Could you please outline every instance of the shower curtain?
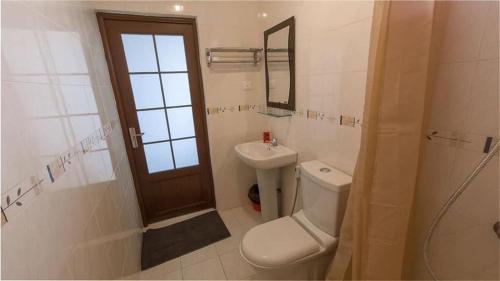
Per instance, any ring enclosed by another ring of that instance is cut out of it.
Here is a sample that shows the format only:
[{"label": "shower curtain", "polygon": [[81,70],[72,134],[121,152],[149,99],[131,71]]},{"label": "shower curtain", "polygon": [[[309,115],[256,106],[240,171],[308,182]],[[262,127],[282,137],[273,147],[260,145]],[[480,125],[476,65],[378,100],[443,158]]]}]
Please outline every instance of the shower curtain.
[{"label": "shower curtain", "polygon": [[433,1],[375,1],[374,8],[364,113],[360,151],[350,193],[348,206],[341,231],[339,245],[326,278],[332,280],[357,279],[367,280],[372,279],[396,280],[401,279],[407,232],[417,177],[421,143],[423,142],[423,130],[425,106],[428,100],[426,88],[428,74],[434,5]]}]

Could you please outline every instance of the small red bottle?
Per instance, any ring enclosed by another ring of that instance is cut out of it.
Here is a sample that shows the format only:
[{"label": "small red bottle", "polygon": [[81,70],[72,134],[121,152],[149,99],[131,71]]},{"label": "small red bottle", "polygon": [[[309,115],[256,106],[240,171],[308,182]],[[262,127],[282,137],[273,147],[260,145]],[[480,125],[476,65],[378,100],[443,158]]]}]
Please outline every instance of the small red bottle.
[{"label": "small red bottle", "polygon": [[265,143],[269,143],[271,139],[271,133],[267,131],[263,132],[263,142]]}]

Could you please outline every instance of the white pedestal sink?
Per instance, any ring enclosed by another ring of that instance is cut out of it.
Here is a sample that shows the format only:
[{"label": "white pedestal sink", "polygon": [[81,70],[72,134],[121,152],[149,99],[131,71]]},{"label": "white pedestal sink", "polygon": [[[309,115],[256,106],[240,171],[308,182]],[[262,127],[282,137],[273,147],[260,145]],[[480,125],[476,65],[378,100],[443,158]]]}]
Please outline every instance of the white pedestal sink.
[{"label": "white pedestal sink", "polygon": [[274,146],[258,141],[235,145],[235,149],[240,159],[250,166],[256,169],[258,182],[262,216],[264,221],[269,221],[278,218],[278,191],[280,180],[280,168],[297,162],[297,152],[294,151],[282,145]]}]

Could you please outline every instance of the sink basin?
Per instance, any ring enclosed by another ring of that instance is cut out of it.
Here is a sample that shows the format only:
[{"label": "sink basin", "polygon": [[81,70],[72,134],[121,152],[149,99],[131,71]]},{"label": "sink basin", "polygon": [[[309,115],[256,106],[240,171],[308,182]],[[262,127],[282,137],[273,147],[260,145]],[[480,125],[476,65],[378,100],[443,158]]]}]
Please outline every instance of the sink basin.
[{"label": "sink basin", "polygon": [[283,167],[291,164],[297,162],[297,152],[294,151],[282,145],[274,147],[260,141],[252,142],[239,144],[234,147],[236,151],[241,160],[251,167],[258,169],[270,169]]},{"label": "sink basin", "polygon": [[248,165],[256,169],[262,217],[265,222],[278,218],[278,190],[280,182],[280,172],[279,168],[295,163],[297,160],[297,152],[294,151],[282,145],[274,146],[257,141],[235,145],[235,149],[240,159]]}]

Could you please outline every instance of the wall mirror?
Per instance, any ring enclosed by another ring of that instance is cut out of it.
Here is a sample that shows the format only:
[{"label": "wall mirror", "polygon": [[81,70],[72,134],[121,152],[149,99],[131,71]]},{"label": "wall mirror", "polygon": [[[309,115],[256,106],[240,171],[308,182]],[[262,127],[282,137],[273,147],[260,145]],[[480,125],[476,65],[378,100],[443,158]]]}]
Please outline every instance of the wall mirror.
[{"label": "wall mirror", "polygon": [[295,110],[295,54],[294,50],[295,46],[295,19],[292,17],[266,30],[264,34],[265,66],[266,86],[266,99],[267,107],[271,107],[291,110]]}]

